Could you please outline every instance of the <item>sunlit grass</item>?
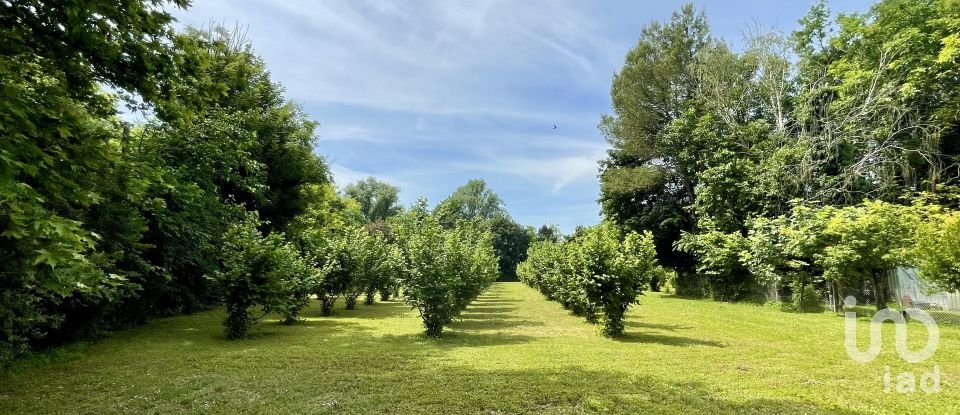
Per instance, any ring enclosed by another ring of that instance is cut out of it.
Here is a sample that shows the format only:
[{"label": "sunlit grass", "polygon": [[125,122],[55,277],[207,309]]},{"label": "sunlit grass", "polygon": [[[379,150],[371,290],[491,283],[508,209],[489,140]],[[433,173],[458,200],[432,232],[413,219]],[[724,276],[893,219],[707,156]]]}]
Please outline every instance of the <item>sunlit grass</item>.
[{"label": "sunlit grass", "polygon": [[[220,311],[159,320],[87,346],[73,345],[52,354],[47,361],[27,362],[0,378],[0,414],[39,413],[405,413],[549,413],[952,413],[960,399],[960,328],[941,327],[941,348],[930,361],[912,366],[900,360],[892,344],[893,330],[885,330],[885,347],[879,359],[866,365],[852,362],[843,349],[843,319],[831,314],[792,314],[765,307],[649,295],[630,313],[625,338],[610,341],[597,335],[596,329],[519,283],[498,283],[449,328],[441,341],[424,338],[416,312],[397,302],[380,303],[322,318],[315,303],[305,313],[306,321],[289,327],[269,321],[257,324],[251,339],[231,342],[223,339]],[[942,392],[935,395],[884,393],[881,378],[889,364],[892,373],[928,371],[937,363],[942,373]],[[925,340],[921,326],[911,324],[912,343],[917,349]],[[861,348],[867,347],[866,320],[860,320]]]}]

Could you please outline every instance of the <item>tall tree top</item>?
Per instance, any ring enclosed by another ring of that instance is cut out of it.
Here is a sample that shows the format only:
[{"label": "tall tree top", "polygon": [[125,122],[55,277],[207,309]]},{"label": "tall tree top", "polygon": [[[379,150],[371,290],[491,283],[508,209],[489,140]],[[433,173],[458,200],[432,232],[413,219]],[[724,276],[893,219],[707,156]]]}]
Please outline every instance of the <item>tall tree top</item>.
[{"label": "tall tree top", "polygon": [[363,214],[367,221],[374,221],[383,220],[391,216],[398,214],[401,210],[398,197],[399,191],[398,187],[377,180],[373,177],[367,177],[367,178],[350,184],[345,187],[344,192],[347,196],[357,201]]},{"label": "tall tree top", "polygon": [[488,187],[483,179],[473,179],[457,189],[446,199],[437,205],[435,212],[445,226],[452,226],[457,220],[477,218],[487,219],[508,216],[502,200],[492,189]]}]

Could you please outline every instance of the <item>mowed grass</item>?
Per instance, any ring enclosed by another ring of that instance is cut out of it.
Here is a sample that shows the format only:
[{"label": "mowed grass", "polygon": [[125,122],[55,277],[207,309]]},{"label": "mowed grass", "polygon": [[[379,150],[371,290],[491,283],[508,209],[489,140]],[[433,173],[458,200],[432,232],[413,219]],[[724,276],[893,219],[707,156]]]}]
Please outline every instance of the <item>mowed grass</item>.
[{"label": "mowed grass", "polygon": [[[885,329],[884,349],[877,360],[866,365],[850,361],[843,348],[844,319],[831,314],[789,314],[767,307],[693,300],[650,294],[628,314],[627,335],[618,341],[598,337],[596,329],[520,283],[498,283],[447,329],[442,340],[425,339],[416,311],[392,301],[320,318],[316,303],[306,310],[304,322],[287,327],[268,320],[257,325],[252,339],[231,342],[222,339],[222,310],[158,320],[89,345],[67,346],[45,362],[27,362],[0,377],[0,414],[110,413],[250,413],[439,414],[715,413],[960,413],[960,328],[942,326],[940,348],[930,361],[914,365],[901,361],[894,350],[892,325]],[[935,395],[884,393],[882,378],[888,365],[893,373],[930,371],[939,364],[943,391]],[[926,342],[922,326],[910,324],[914,349]],[[864,349],[868,338],[866,320],[860,320],[860,346]]]}]

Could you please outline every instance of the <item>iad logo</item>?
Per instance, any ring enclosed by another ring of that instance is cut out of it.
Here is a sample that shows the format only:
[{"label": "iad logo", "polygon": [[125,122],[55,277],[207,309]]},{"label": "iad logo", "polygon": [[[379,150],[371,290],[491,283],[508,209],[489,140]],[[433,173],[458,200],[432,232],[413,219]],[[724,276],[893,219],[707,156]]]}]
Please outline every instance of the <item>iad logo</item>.
[{"label": "iad logo", "polygon": [[[870,343],[867,351],[860,351],[857,346],[857,320],[855,312],[845,312],[845,346],[848,356],[855,361],[862,363],[868,363],[874,360],[881,352],[882,330],[883,323],[889,320],[895,323],[895,336],[897,353],[905,361],[914,364],[920,363],[929,359],[938,349],[940,337],[939,328],[932,316],[922,310],[916,309],[905,309],[906,314],[912,319],[922,323],[926,328],[928,337],[926,345],[918,351],[911,350],[907,343],[907,329],[906,320],[903,315],[896,311],[888,309],[884,309],[875,313],[871,320],[870,331]],[[931,372],[922,374],[920,378],[920,389],[926,393],[940,393],[940,367],[936,364]],[[908,371],[896,375],[896,392],[901,393],[914,393],[917,388],[917,376],[912,372]],[[883,378],[884,392],[891,392],[891,367],[886,366]],[[856,306],[856,299],[849,295],[844,301],[848,310]]]}]

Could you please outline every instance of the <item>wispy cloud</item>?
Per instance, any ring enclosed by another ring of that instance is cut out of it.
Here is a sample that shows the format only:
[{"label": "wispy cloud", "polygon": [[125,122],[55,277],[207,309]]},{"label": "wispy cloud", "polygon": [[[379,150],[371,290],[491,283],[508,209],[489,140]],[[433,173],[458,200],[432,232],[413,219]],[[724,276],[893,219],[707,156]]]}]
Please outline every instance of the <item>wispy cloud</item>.
[{"label": "wispy cloud", "polygon": [[[673,4],[617,0],[597,3],[568,0],[432,0],[390,1],[196,0],[189,11],[174,11],[182,23],[201,27],[212,22],[243,26],[257,53],[264,58],[274,79],[286,86],[286,97],[302,103],[307,112],[321,123],[316,151],[326,156],[339,186],[371,175],[402,187],[402,199],[408,203],[421,194],[436,202],[470,178],[483,177],[501,194],[515,218],[529,224],[558,223],[568,232],[578,223],[589,224],[597,221],[597,160],[602,159],[606,145],[596,128],[600,114],[609,112],[609,79],[622,64],[626,51],[635,44],[640,27],[652,20],[663,20],[685,0]],[[701,0],[716,29],[729,39],[737,39],[743,23],[753,18],[789,24],[804,13],[807,4],[754,1],[748,8],[733,8],[713,0]]]}]

